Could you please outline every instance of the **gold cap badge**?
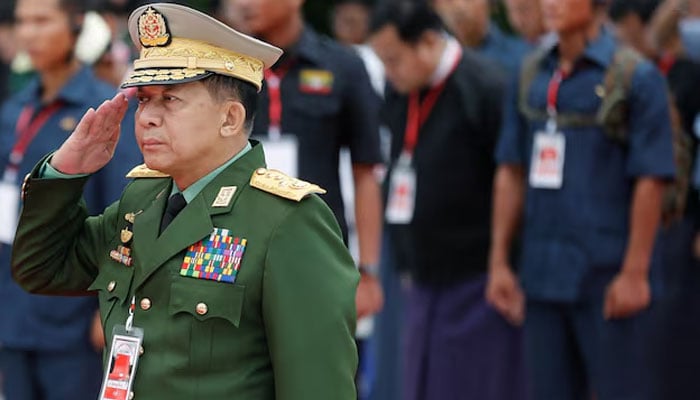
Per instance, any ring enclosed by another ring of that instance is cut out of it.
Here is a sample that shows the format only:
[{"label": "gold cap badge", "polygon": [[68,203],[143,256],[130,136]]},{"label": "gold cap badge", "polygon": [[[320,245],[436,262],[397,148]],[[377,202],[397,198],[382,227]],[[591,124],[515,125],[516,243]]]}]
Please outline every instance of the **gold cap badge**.
[{"label": "gold cap badge", "polygon": [[260,91],[263,78],[263,70],[273,65],[281,55],[282,50],[266,43],[237,31],[210,16],[182,5],[167,3],[154,3],[138,7],[131,15],[128,22],[130,36],[135,45],[140,48],[140,57],[133,62],[134,70],[122,84],[122,88],[146,85],[162,85],[183,83],[203,79],[214,74],[230,76],[252,84]]},{"label": "gold cap badge", "polygon": [[167,22],[165,18],[162,14],[151,7],[148,7],[138,20],[138,30],[140,43],[145,47],[152,47],[167,46],[170,42],[171,36],[169,32]]}]

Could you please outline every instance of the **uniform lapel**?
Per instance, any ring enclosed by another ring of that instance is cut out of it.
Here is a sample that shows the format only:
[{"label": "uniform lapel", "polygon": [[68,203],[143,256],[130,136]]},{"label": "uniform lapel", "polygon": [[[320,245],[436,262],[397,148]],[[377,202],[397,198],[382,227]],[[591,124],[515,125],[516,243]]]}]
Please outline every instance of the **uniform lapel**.
[{"label": "uniform lapel", "polygon": [[[158,230],[169,192],[161,192],[152,205],[138,217],[134,226],[134,249],[140,260],[135,277],[136,289],[167,261],[176,256],[191,245],[209,236],[213,230],[212,215],[229,213],[255,168],[264,165],[264,157],[258,145],[250,152],[225,170],[204,188],[176,217],[162,234],[158,237]],[[225,206],[214,207],[213,203],[222,187],[237,186],[236,190],[229,203]]]},{"label": "uniform lapel", "polygon": [[152,261],[157,248],[158,232],[161,218],[165,208],[169,191],[171,186],[167,185],[157,194],[150,206],[144,209],[142,213],[136,216],[134,224],[134,236],[133,247],[136,267],[135,274],[135,279],[137,283],[143,282],[144,270],[151,270],[153,266]]},{"label": "uniform lapel", "polygon": [[162,213],[151,221],[152,225],[149,232],[157,236],[148,256],[141,265],[141,269],[135,278],[136,288],[140,285],[161,266],[170,259],[192,244],[197,242],[210,234],[213,228],[209,212],[209,208],[204,202],[202,196],[198,195],[182,210],[163,233],[158,237],[158,229]]}]

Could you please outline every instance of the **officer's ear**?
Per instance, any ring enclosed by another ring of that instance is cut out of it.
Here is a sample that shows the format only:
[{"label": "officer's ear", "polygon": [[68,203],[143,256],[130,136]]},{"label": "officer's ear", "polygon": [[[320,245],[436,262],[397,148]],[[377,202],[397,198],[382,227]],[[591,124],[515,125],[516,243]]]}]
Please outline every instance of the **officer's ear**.
[{"label": "officer's ear", "polygon": [[226,100],[222,105],[222,115],[220,133],[222,137],[226,138],[245,133],[246,109],[240,101],[232,100]]}]

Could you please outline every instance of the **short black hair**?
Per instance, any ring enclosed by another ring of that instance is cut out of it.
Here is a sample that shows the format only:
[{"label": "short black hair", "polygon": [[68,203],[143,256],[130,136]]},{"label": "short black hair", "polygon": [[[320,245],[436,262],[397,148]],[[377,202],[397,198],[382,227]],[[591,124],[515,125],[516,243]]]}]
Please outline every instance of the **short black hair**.
[{"label": "short black hair", "polygon": [[636,14],[645,26],[651,19],[654,13],[660,4],[660,0],[613,0],[609,8],[608,13],[612,21],[617,22],[630,14]]},{"label": "short black hair", "polygon": [[257,88],[252,84],[233,77],[218,74],[214,74],[201,80],[205,87],[213,98],[218,101],[222,102],[230,99],[234,99],[241,102],[246,112],[246,117],[244,127],[249,134],[252,130],[253,124],[256,112],[257,112],[258,94]]},{"label": "short black hair", "polygon": [[445,29],[441,19],[426,0],[385,0],[377,5],[372,17],[370,24],[370,32],[375,33],[388,25],[395,26],[402,41],[413,44],[417,42],[426,31],[441,31]]}]

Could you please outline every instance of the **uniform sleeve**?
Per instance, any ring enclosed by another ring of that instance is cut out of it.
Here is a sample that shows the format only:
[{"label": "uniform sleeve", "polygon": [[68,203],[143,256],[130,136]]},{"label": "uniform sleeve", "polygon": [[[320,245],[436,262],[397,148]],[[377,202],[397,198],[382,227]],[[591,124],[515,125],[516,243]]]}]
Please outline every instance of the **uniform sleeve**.
[{"label": "uniform sleeve", "polygon": [[503,106],[503,114],[499,138],[497,143],[495,156],[497,164],[510,164],[523,165],[526,161],[524,154],[525,150],[524,145],[527,132],[527,127],[523,119],[518,110],[518,101],[519,79],[512,79],[506,90]]},{"label": "uniform sleeve", "polygon": [[629,155],[627,161],[627,174],[632,177],[647,176],[653,176],[663,178],[672,178],[675,173],[675,168],[673,154],[673,143],[670,119],[667,88],[664,79],[652,64],[644,62],[637,67],[633,76],[629,99]]},{"label": "uniform sleeve", "polygon": [[[32,178],[28,183],[24,194],[25,198],[13,247],[11,262],[14,279],[28,292],[43,294],[66,295],[84,293],[98,274],[99,249],[104,248],[101,244],[106,242],[105,232],[115,232],[114,228],[108,230],[107,225],[114,225],[117,208],[116,204],[106,210],[104,215],[96,217],[88,217],[85,205],[81,198],[82,190],[87,178],[61,179],[46,179]],[[45,161],[40,160],[38,167]],[[37,167],[32,174],[37,173]]]},{"label": "uniform sleeve", "polygon": [[354,55],[348,55],[348,61],[344,67],[347,78],[344,82],[343,104],[340,129],[342,130],[343,142],[350,148],[352,164],[376,164],[382,161],[380,150],[379,130],[380,110],[381,102],[379,97],[372,89],[368,74],[363,63],[360,58]]},{"label": "uniform sleeve", "polygon": [[267,255],[263,285],[263,316],[274,373],[276,400],[309,400],[356,399],[354,379],[358,362],[354,336],[356,316],[354,299],[359,276],[352,259],[343,243],[339,229],[331,212],[319,198],[311,197],[293,209],[273,235]]}]

